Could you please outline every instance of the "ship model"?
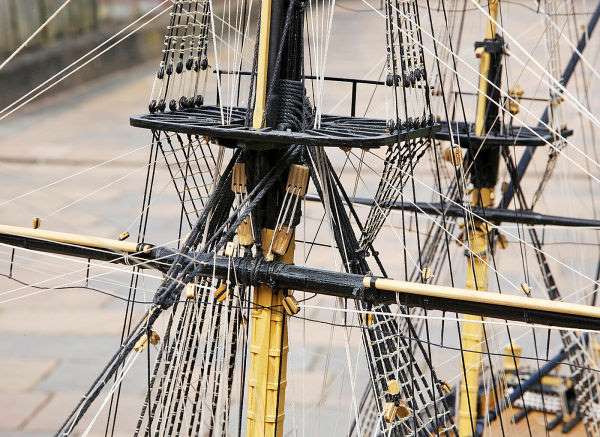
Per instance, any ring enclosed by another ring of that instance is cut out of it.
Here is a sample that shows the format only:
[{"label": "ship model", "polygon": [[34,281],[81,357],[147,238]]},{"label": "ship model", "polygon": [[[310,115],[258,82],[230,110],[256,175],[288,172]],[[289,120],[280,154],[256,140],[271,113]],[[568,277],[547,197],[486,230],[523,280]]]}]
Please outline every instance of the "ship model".
[{"label": "ship model", "polygon": [[[584,49],[594,41],[600,3],[580,14],[572,2],[541,0],[534,7],[542,29],[543,60],[523,47],[503,15],[504,0],[475,1],[385,0],[378,6],[363,0],[356,16],[370,11],[378,26],[359,26],[360,20],[336,23],[336,2],[272,0],[215,3],[209,0],[172,0],[163,8],[169,16],[147,108],[129,119],[132,127],[147,130],[151,143],[137,234],[112,238],[49,230],[36,218],[32,227],[0,225],[0,241],[10,252],[8,279],[14,279],[15,253],[33,251],[89,263],[84,288],[90,284],[89,266],[108,265],[130,273],[122,339],[72,411],[57,424],[56,436],[123,433],[136,436],[282,436],[289,435],[422,436],[547,435],[551,432],[600,436],[599,348],[600,312],[596,302],[600,265],[574,265],[546,246],[545,229],[577,229],[586,241],[594,241],[600,220],[564,206],[551,216],[534,210],[546,198],[563,160],[597,185],[598,163],[577,137],[594,130],[599,122],[590,105],[587,87],[598,76]],[[373,65],[368,76],[327,74],[335,57],[336,31],[359,38],[377,33],[382,63]],[[169,222],[175,238],[162,242],[149,239],[157,174],[166,174],[178,206]],[[144,374],[144,395],[136,412],[118,405],[121,389],[135,370]],[[321,359],[321,378],[305,378],[300,363],[313,358],[312,341],[328,345]],[[557,267],[584,281],[585,295],[555,276]],[[521,87],[509,68],[534,76],[538,90]],[[479,36],[470,42],[470,59],[456,47],[477,30],[468,23],[479,22]],[[563,27],[582,14],[589,22],[566,38]],[[333,406],[324,401],[333,377],[339,380]],[[138,290],[146,275],[157,283],[151,292]],[[133,429],[120,430],[123,416],[137,418]],[[337,86],[341,104],[332,105],[327,94]],[[518,267],[504,272],[501,259],[512,258]],[[540,163],[536,176],[528,177],[535,155]],[[317,399],[309,409],[300,401],[307,396]],[[577,194],[594,203],[592,189]]]}]

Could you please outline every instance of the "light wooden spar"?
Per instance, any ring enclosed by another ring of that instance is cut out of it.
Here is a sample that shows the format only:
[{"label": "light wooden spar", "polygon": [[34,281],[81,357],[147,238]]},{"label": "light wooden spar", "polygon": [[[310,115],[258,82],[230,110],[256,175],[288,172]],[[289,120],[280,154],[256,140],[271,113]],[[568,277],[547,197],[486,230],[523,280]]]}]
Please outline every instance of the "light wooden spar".
[{"label": "light wooden spar", "polygon": [[[508,309],[533,310],[541,311],[551,315],[578,316],[600,320],[600,307],[560,301],[496,293],[483,293],[470,289],[417,282],[402,281],[388,278],[379,278],[368,275],[363,277],[360,281],[365,289],[371,289],[381,292],[391,292],[425,297],[440,298],[466,303],[477,303],[496,306]],[[136,244],[113,239],[84,235],[5,225],[0,225],[0,239],[5,236],[24,237],[30,242],[35,240],[58,243],[67,246],[72,246],[109,251],[117,250],[121,253],[135,254],[140,252]],[[276,262],[292,262],[289,256],[294,250],[294,239],[290,238],[288,253],[282,255]],[[326,284],[318,290],[303,288],[299,283],[297,289],[301,291],[316,291],[329,296]],[[151,253],[155,245],[146,243],[142,247],[143,251]],[[84,257],[94,259],[94,252],[83,254],[73,254],[72,256]],[[272,230],[263,234],[263,241],[271,241]],[[342,277],[349,281],[357,275],[338,273]],[[208,254],[212,265],[214,254]],[[325,272],[323,270],[307,269],[311,271]],[[478,318],[476,324],[480,324],[482,319]],[[218,279],[225,279],[224,275]]]},{"label": "light wooden spar", "polygon": [[253,128],[262,128],[265,109],[268,85],[267,81],[268,77],[269,55],[270,26],[271,18],[271,8],[272,4],[271,0],[262,0],[261,5],[259,45],[257,68],[256,95],[253,117]]},{"label": "light wooden spar", "polygon": [[6,225],[0,225],[0,234],[27,237],[39,240],[60,243],[77,247],[83,247],[126,254],[131,254],[149,251],[153,246],[149,244],[138,245],[137,243],[99,237],[93,236],[70,233],[51,231],[43,229],[38,229],[28,228]]},{"label": "light wooden spar", "polygon": [[[248,392],[247,433],[248,437],[256,437],[263,436],[267,437],[283,435],[283,430],[285,399],[285,391],[287,383],[287,376],[288,333],[283,306],[284,296],[282,290],[276,290],[262,283],[254,288],[254,308],[252,312],[252,319],[249,351],[250,355],[250,366],[248,372]],[[286,253],[280,260],[286,263],[292,263],[294,255],[294,243],[292,240]],[[262,237],[263,246],[268,247],[273,236],[273,230],[264,230]]]},{"label": "light wooden spar", "polygon": [[[460,386],[458,416],[458,425],[459,435],[472,437],[475,429],[478,415],[478,402],[480,375],[484,334],[482,323],[468,323],[468,321],[480,322],[483,318],[473,315],[465,315],[463,319],[461,337],[463,353],[464,371]],[[465,223],[466,243],[471,255],[467,258],[465,287],[471,290],[486,291],[488,287],[488,227],[482,221],[474,220],[472,229]],[[479,136],[485,135],[486,125],[486,112],[489,104],[493,104],[488,101],[488,79],[491,63],[491,54],[479,47],[477,54],[480,58],[479,76],[479,88],[477,100],[475,128],[475,134]],[[471,194],[471,203],[473,207],[492,207],[494,202],[494,186],[490,187],[476,187]],[[496,35],[496,27],[490,19],[486,27],[485,40],[493,40]],[[495,20],[498,12],[499,0],[488,1],[489,15]]]},{"label": "light wooden spar", "polygon": [[[246,436],[251,437],[274,437],[283,435],[283,430],[287,368],[288,336],[285,317],[282,304],[284,296],[281,290],[276,290],[262,283],[254,288],[254,307],[252,313],[250,342],[249,346],[250,360],[247,378],[248,392]],[[255,106],[253,116],[253,128],[263,127],[268,86],[269,50],[272,0],[262,0],[261,7]],[[274,236],[273,230],[263,229],[261,237],[263,248],[268,248]],[[286,263],[294,263],[294,244],[293,238],[281,260]]]}]

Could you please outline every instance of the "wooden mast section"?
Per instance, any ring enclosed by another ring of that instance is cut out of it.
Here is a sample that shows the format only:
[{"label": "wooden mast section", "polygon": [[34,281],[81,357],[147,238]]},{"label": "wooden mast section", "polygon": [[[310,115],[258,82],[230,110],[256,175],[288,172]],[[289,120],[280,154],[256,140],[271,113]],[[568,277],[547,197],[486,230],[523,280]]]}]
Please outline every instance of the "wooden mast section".
[{"label": "wooden mast section", "polygon": [[272,4],[272,0],[262,0],[261,5],[259,41],[257,68],[256,91],[256,97],[253,118],[253,128],[261,128],[263,124],[267,94],[268,84],[269,54],[270,44],[271,8]]},{"label": "wooden mast section", "polygon": [[[287,382],[287,369],[288,337],[285,302],[287,291],[273,288],[266,284],[258,284],[254,288],[249,344],[249,366],[247,372],[247,423],[246,436],[251,437],[278,437],[283,435],[285,411],[285,393]],[[265,126],[269,80],[277,80],[273,70],[272,49],[272,26],[276,26],[280,23],[271,23],[278,14],[273,12],[273,0],[262,0],[261,6],[255,101],[252,124],[257,129]],[[277,255],[278,261],[293,265],[294,257],[294,230],[289,228],[285,229],[287,233],[282,240],[278,241],[280,234],[278,229],[263,228],[259,237],[266,258],[272,261]],[[249,219],[244,229],[238,228],[238,234],[240,241],[254,242],[252,227]],[[242,179],[246,177],[244,167]],[[278,250],[272,248],[279,244]]]},{"label": "wooden mast section", "polygon": [[[472,437],[477,427],[480,374],[484,334],[484,327],[481,322],[482,317],[471,315],[464,315],[461,335],[462,347],[465,351],[462,356],[464,367],[464,372],[460,387],[458,418],[458,425],[459,435]],[[466,244],[469,251],[467,258],[465,287],[471,290],[486,291],[488,287],[488,253],[490,248],[488,244],[488,228],[486,224],[478,220],[473,220],[472,225],[465,223]],[[493,64],[492,55],[485,45],[497,40],[497,35],[495,23],[490,19],[487,23],[484,44],[476,49],[476,56],[480,58],[479,74],[480,72],[475,124],[475,135],[484,136],[490,127],[488,122],[490,106],[495,104],[489,101],[491,91],[489,82],[495,83],[497,78],[491,77],[498,72],[492,72]],[[474,183],[474,187],[471,193],[471,205],[476,208],[490,208],[494,203],[495,175],[491,184]],[[493,20],[497,18],[500,0],[489,0],[488,5],[488,13]],[[475,150],[476,155],[481,151]]]}]

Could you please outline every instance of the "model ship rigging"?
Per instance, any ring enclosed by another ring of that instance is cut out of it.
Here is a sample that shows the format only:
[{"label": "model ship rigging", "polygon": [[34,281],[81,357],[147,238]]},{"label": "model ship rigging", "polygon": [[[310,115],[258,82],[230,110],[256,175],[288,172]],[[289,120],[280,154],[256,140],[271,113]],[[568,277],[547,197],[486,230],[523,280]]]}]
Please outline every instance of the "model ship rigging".
[{"label": "model ship rigging", "polygon": [[[328,80],[351,83],[353,105],[349,116],[323,113],[324,67],[329,40],[314,28],[330,29],[329,16],[306,20],[315,5],[295,0],[262,0],[257,18],[246,1],[237,12],[233,33],[235,70],[221,70],[218,49],[228,42],[217,34],[212,2],[205,0],[174,0],[147,114],[131,116],[131,126],[150,130],[153,161],[161,152],[181,204],[178,245],[154,245],[144,237],[152,183],[147,183],[137,243],[37,229],[0,226],[0,242],[9,246],[131,266],[135,273],[156,269],[163,279],[137,324],[130,321],[127,335],[91,386],[58,429],[57,436],[90,431],[102,409],[108,409],[107,429],[117,423],[118,391],[124,377],[138,357],[148,353],[148,385],[134,435],[219,435],[280,436],[285,434],[290,319],[301,317],[304,301],[295,295],[304,292],[336,299],[336,305],[345,311],[344,329],[358,328],[367,365],[367,381],[353,381],[350,422],[343,432],[351,435],[480,436],[499,421],[503,436],[508,407],[522,407],[521,420],[534,410],[556,416],[544,425],[549,430],[564,420],[566,432],[582,421],[588,435],[600,435],[599,377],[592,353],[600,325],[600,308],[563,301],[536,225],[598,228],[600,221],[533,212],[573,131],[561,117],[563,95],[600,18],[599,3],[563,73],[554,57],[544,81],[551,83],[549,104],[536,126],[518,122],[525,91],[503,85],[508,47],[500,20],[501,0],[478,6],[485,18],[483,39],[474,43],[478,66],[475,119],[459,121],[449,112],[443,70],[449,70],[460,85],[452,43],[435,38],[429,2],[385,0],[381,14],[385,21],[385,77],[375,82],[340,77]],[[490,292],[497,248],[505,246],[507,233],[534,253],[549,300],[532,297],[528,280],[518,285],[524,296]],[[307,237],[298,237],[308,204],[321,204],[331,236],[328,247],[338,250],[340,271],[306,265],[295,249]],[[461,368],[453,386],[443,380],[431,353],[430,312],[441,312],[443,321],[456,312]],[[521,354],[511,337],[511,324],[558,327],[562,347],[557,355],[542,361],[536,349],[536,369],[520,367]],[[342,151],[347,157],[379,153],[381,167],[371,197],[361,197],[347,187],[331,157],[331,150]],[[395,210],[401,217],[398,251],[402,253],[403,278],[388,278],[389,261],[378,253],[378,238]],[[384,87],[387,97],[389,118],[357,116],[355,105],[358,84]],[[416,202],[415,169],[428,153],[437,169],[434,192],[438,202]],[[530,203],[521,183],[535,150],[545,147],[552,149],[541,181]],[[443,265],[452,272],[449,243],[456,238],[466,254],[465,285],[435,283]],[[504,376],[495,375],[487,318],[497,319],[511,340],[504,353]],[[252,19],[256,21],[256,38],[248,71],[242,70],[245,37]],[[550,374],[559,363],[570,366],[570,375],[550,389]],[[309,74],[307,48],[320,49],[320,69]],[[528,238],[499,229],[502,222],[526,226]],[[422,242],[419,215],[438,217]],[[417,256],[410,254],[407,232],[415,221]],[[555,1],[543,1],[548,21],[560,13]],[[216,103],[210,104],[205,84],[215,81]],[[451,168],[450,184],[442,184],[439,166]],[[444,110],[434,115],[432,99],[441,95]],[[507,186],[497,187],[502,165],[506,170]],[[167,323],[163,333],[154,326],[159,319]],[[491,374],[489,386],[483,371],[485,365]],[[517,163],[515,148],[525,148]],[[453,60],[443,61],[442,47]],[[159,349],[151,361],[150,345]],[[134,302],[127,309],[131,321]]]}]

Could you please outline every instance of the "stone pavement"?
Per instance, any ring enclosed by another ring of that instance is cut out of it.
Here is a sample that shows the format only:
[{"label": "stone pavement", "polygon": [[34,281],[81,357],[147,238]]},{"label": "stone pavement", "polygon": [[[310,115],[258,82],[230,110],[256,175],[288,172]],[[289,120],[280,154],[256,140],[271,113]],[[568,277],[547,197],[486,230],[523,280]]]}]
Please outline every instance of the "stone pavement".
[{"label": "stone pavement", "polygon": [[[127,71],[41,101],[0,124],[0,170],[2,174],[0,202],[6,202],[18,195],[122,154],[129,153],[110,166],[105,166],[9,203],[2,208],[2,223],[27,226],[33,216],[41,217],[43,228],[115,236],[137,215],[139,192],[143,179],[148,148],[134,149],[149,142],[146,133],[128,128],[128,114],[142,110],[139,99],[148,87],[149,68],[139,70]],[[79,289],[48,292],[22,298],[35,290],[22,288],[19,284],[2,277],[0,281],[0,381],[0,436],[44,436],[52,433],[85,391],[107,358],[119,344],[124,306],[112,304],[110,298]],[[40,257],[21,251],[16,256],[14,275],[18,278],[32,282],[45,280],[51,271],[65,272],[61,282],[80,282],[85,265],[63,266],[58,258]],[[137,410],[139,389],[126,390],[121,401],[124,406]],[[6,273],[8,250],[3,246],[1,270]],[[91,196],[92,192],[120,178],[120,183]],[[93,199],[70,205],[74,201],[86,195]],[[7,302],[11,297],[22,299]]]}]

